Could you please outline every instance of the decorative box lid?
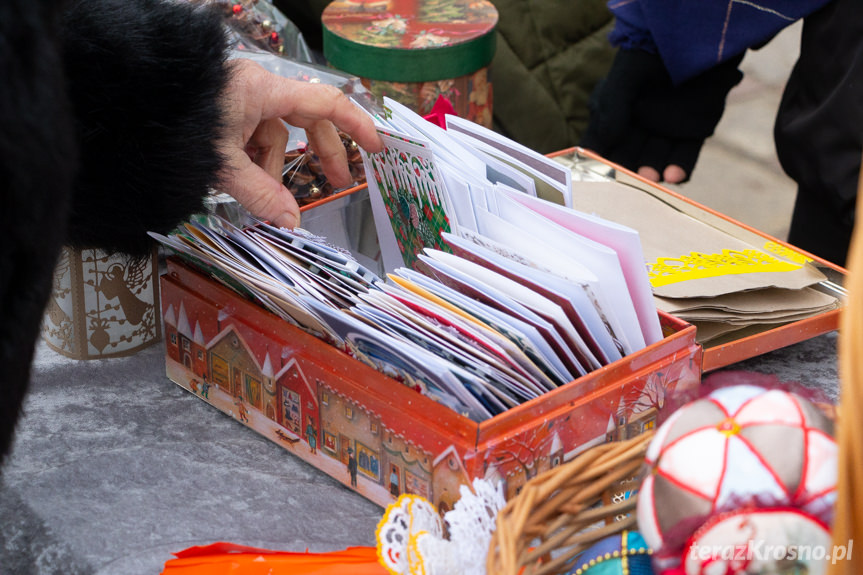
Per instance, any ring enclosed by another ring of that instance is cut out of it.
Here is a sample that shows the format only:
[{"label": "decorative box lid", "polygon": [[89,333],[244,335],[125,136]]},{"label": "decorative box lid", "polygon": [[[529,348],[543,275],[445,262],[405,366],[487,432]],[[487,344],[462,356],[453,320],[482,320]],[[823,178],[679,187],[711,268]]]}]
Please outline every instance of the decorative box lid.
[{"label": "decorative box lid", "polygon": [[495,52],[495,28],[498,18],[497,9],[487,0],[334,0],[324,11],[322,17],[324,54],[331,65],[343,71],[368,79],[399,82],[419,82],[461,77],[490,64]]}]

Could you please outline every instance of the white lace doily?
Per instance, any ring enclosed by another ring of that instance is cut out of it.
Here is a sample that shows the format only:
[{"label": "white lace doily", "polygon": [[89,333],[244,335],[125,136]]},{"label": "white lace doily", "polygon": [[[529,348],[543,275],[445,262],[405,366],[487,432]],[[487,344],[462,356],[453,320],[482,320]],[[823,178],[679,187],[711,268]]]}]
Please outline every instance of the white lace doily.
[{"label": "white lace doily", "polygon": [[460,499],[444,517],[450,538],[444,538],[444,525],[435,507],[424,498],[414,495],[402,495],[396,502],[388,507],[378,527],[377,534],[379,558],[385,567],[395,575],[484,575],[488,550],[497,514],[505,504],[502,487],[477,478],[473,483],[473,490],[464,485],[460,487]]}]

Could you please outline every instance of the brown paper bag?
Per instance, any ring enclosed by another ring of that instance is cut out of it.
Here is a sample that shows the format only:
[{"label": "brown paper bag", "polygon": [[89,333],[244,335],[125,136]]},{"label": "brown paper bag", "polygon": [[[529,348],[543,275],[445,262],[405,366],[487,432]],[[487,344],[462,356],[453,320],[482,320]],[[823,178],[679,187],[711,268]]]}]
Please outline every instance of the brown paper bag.
[{"label": "brown paper bag", "polygon": [[670,298],[709,297],[770,287],[789,289],[800,289],[827,279],[822,273],[804,261],[799,254],[770,241],[760,246],[750,244],[678,210],[650,194],[618,182],[573,182],[573,196],[576,209],[591,212],[639,231],[655,295]]},{"label": "brown paper bag", "polygon": [[797,313],[814,310],[826,311],[835,308],[838,303],[837,298],[811,288],[806,288],[799,290],[790,290],[778,288],[764,288],[766,289],[727,294],[710,298],[666,298],[656,297],[655,301],[658,308],[670,314],[684,314],[708,310],[730,314],[743,315],[755,315],[763,313]]}]

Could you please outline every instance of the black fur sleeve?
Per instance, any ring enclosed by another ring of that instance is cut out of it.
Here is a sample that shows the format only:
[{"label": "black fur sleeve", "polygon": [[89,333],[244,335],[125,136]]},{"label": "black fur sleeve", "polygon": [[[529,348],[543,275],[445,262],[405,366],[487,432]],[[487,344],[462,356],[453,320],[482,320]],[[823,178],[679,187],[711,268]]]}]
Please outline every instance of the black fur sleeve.
[{"label": "black fur sleeve", "polygon": [[225,64],[227,43],[220,15],[182,0],[72,0],[64,13],[63,54],[70,100],[74,110],[80,153],[80,167],[74,186],[69,224],[69,244],[139,254],[151,248],[146,230],[167,231],[200,208],[207,189],[216,183],[222,161],[217,151],[223,128],[220,100],[228,79]]}]

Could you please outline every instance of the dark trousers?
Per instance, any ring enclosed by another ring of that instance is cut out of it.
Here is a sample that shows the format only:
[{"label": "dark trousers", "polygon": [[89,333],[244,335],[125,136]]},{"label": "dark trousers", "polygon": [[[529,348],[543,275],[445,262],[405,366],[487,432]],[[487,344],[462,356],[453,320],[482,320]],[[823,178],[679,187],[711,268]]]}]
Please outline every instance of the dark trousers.
[{"label": "dark trousers", "polygon": [[778,155],[784,170],[799,185],[788,242],[844,267],[853,226],[857,189],[863,149],[863,0],[835,0],[804,21],[800,56],[787,83],[775,126],[775,138]]}]

